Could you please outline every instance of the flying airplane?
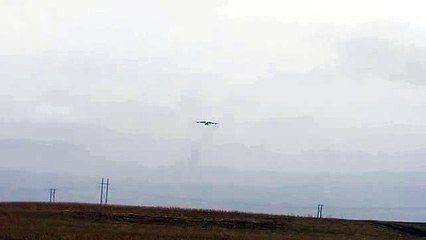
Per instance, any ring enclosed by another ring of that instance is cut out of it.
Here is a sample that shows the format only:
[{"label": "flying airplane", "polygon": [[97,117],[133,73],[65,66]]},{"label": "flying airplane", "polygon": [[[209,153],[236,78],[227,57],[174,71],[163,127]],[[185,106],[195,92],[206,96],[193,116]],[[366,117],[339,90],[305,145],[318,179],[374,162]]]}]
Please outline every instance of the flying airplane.
[{"label": "flying airplane", "polygon": [[207,121],[197,121],[196,123],[204,124],[206,126],[213,124],[214,125],[219,124],[217,122]]}]

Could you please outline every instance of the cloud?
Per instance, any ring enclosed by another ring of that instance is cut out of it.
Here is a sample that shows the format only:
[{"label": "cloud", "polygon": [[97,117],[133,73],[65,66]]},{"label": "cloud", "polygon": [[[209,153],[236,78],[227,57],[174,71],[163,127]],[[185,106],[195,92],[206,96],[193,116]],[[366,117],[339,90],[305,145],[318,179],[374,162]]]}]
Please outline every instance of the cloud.
[{"label": "cloud", "polygon": [[[5,21],[18,20],[10,26],[0,25],[11,30],[7,39],[2,39],[0,76],[2,80],[0,94],[5,96],[0,108],[4,121],[17,121],[91,124],[129,133],[145,133],[160,139],[187,139],[193,136],[191,123],[198,118],[214,119],[225,123],[217,135],[218,142],[254,144],[262,141],[286,151],[324,147],[336,149],[349,147],[344,143],[352,138],[344,134],[334,134],[335,140],[321,136],[328,133],[320,129],[362,128],[372,125],[377,126],[400,124],[424,125],[426,116],[422,110],[425,106],[423,83],[424,48],[421,40],[423,31],[403,24],[388,21],[357,26],[285,22],[278,18],[253,16],[234,18],[217,11],[220,2],[210,1],[205,5],[191,0],[178,4],[166,1],[132,4],[126,1],[119,4],[112,1],[89,1],[86,8],[80,7],[86,3],[78,1],[64,5],[50,0],[36,6],[30,1],[24,1],[23,12],[18,12],[19,5],[6,6],[15,14],[0,15]],[[303,127],[283,128],[279,124],[287,125],[287,120],[300,117],[307,116],[315,123],[315,127],[301,119]],[[373,143],[356,145],[362,149],[370,149],[379,145]],[[278,119],[274,126],[266,126],[271,119]],[[284,140],[277,131],[287,132]],[[30,11],[32,6],[45,11]],[[297,129],[315,129],[303,133]],[[26,38],[19,37],[27,30]],[[412,139],[409,145],[417,143]]]},{"label": "cloud", "polygon": [[409,0],[404,2],[398,1],[372,0],[347,1],[331,0],[318,1],[310,0],[301,0],[296,2],[284,0],[265,0],[261,2],[257,1],[235,0],[230,0],[228,5],[223,8],[223,12],[233,17],[262,16],[273,17],[284,22],[299,22],[304,24],[317,23],[324,23],[340,25],[343,24],[350,25],[386,19],[397,19],[401,21],[408,20],[424,26],[424,22],[418,20],[424,20],[424,15],[421,10],[426,4],[420,0]]},{"label": "cloud", "polygon": [[414,84],[422,85],[426,84],[424,77],[426,73],[426,47],[413,45],[409,45],[405,43],[399,43],[390,39],[371,38],[355,38],[351,39],[345,44],[341,50],[341,64],[342,70],[352,78],[359,79],[378,78],[399,81],[403,81]]}]

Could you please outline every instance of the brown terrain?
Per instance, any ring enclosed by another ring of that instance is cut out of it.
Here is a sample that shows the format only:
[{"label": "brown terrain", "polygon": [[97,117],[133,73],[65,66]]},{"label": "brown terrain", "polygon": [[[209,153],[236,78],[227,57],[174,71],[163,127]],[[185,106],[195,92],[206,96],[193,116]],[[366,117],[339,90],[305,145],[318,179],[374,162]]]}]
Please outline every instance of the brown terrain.
[{"label": "brown terrain", "polygon": [[426,239],[426,223],[407,223],[372,221],[362,221],[335,219],[321,219],[302,217],[205,210],[149,207],[114,206],[103,206],[91,204],[59,203],[52,204],[44,203],[0,203],[0,240],[7,240],[23,239],[27,240],[44,239],[90,240],[95,239],[109,240],[130,239],[367,239]]}]

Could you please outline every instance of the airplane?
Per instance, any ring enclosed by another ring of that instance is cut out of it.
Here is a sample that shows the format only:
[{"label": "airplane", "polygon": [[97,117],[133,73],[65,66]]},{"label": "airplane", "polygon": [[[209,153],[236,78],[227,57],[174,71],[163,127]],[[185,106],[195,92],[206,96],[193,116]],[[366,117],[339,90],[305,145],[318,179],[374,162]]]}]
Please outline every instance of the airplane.
[{"label": "airplane", "polygon": [[215,125],[219,124],[217,122],[207,121],[198,121],[195,123],[205,124],[203,125],[207,126],[211,124]]}]

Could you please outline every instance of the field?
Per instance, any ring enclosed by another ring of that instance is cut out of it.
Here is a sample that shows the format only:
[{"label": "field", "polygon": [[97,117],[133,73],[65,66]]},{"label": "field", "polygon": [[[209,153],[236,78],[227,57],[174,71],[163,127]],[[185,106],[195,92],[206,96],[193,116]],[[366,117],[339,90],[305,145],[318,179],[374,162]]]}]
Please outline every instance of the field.
[{"label": "field", "polygon": [[406,223],[371,221],[356,221],[333,219],[320,219],[312,218],[231,212],[169,208],[138,207],[122,206],[103,206],[88,204],[57,203],[53,204],[41,203],[0,203],[0,239],[4,240],[63,239],[71,240],[100,239],[104,240],[129,239],[426,239],[426,224],[418,223]]}]

